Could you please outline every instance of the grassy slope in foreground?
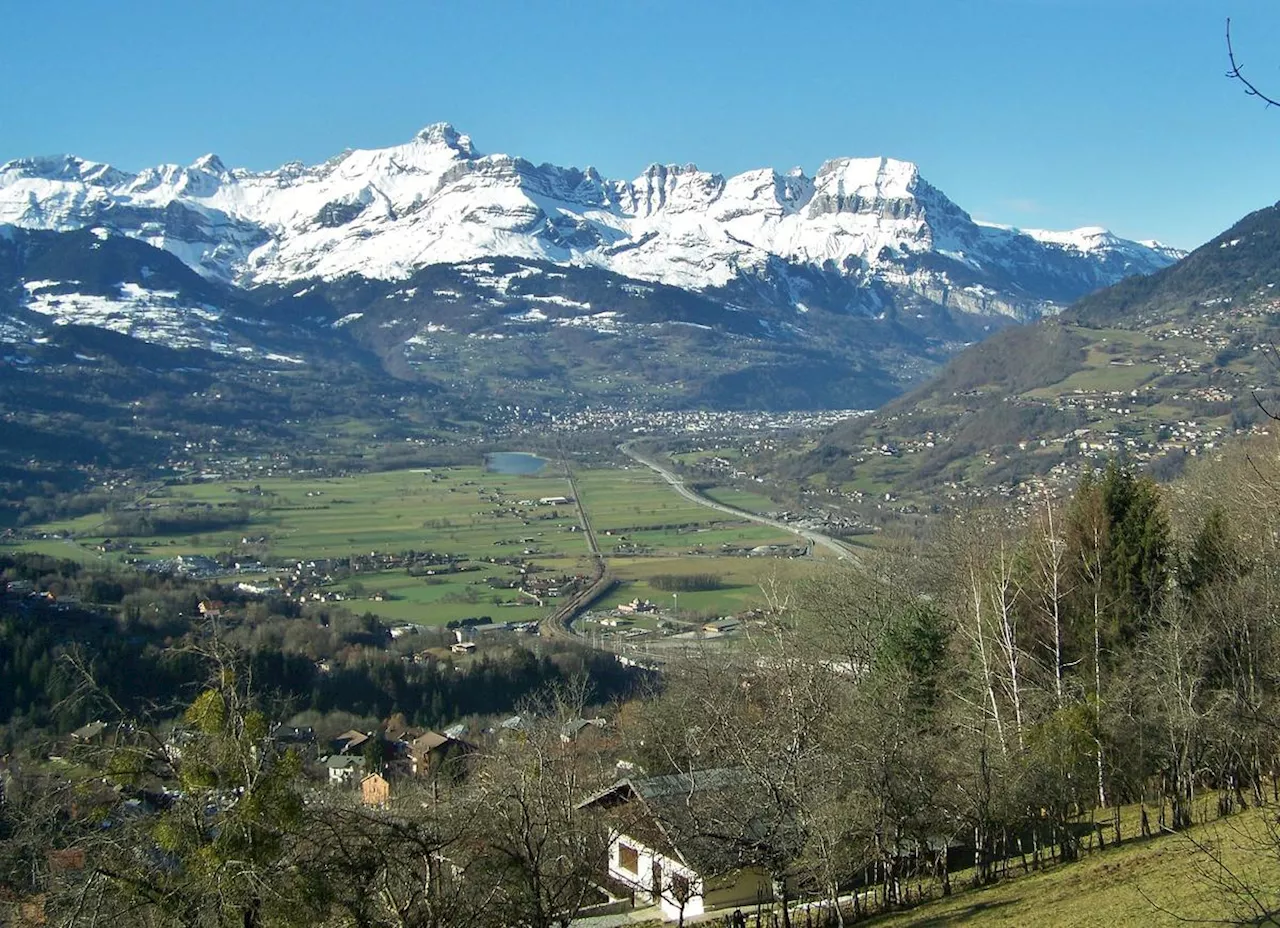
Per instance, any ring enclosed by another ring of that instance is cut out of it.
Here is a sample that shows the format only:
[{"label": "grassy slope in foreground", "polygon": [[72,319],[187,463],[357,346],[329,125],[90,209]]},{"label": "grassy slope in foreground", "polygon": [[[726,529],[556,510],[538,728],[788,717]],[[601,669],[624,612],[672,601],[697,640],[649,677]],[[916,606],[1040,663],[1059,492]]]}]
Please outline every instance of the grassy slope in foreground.
[{"label": "grassy slope in foreground", "polygon": [[[871,923],[880,928],[936,928],[967,925],[997,928],[1101,926],[1117,928],[1213,923],[1255,923],[1212,881],[1223,874],[1200,847],[1214,847],[1233,872],[1267,888],[1270,902],[1280,910],[1280,862],[1275,851],[1263,852],[1258,845],[1265,835],[1260,813],[1253,812],[1195,827],[1185,835],[1168,835],[1145,841],[1132,841],[1119,848],[1093,854],[1078,862],[1011,879],[983,889],[967,890],[904,912],[878,918]],[[1261,813],[1274,815],[1274,809],[1264,809]]]}]

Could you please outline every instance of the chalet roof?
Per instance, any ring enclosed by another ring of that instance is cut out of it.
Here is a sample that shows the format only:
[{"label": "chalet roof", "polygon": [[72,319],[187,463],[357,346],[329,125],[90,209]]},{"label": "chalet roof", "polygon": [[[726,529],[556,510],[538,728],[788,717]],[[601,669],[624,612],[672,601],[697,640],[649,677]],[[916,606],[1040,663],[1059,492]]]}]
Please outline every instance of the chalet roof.
[{"label": "chalet roof", "polygon": [[449,743],[452,739],[444,735],[434,731],[429,730],[412,741],[412,747],[418,751],[432,751]]},{"label": "chalet roof", "polygon": [[397,725],[389,725],[385,730],[385,736],[388,741],[395,742],[412,742],[424,734],[424,729],[408,726]]},{"label": "chalet roof", "polygon": [[107,726],[106,722],[100,720],[96,720],[85,725],[71,733],[72,738],[78,741],[90,740],[103,733]]},{"label": "chalet roof", "polygon": [[626,778],[579,803],[578,808],[598,808],[611,817],[619,832],[681,861],[705,877],[728,873],[753,863],[758,847],[765,846],[776,836],[769,823],[749,810],[755,807],[747,795],[754,787],[746,771],[738,768],[713,768],[645,778]]},{"label": "chalet roof", "polygon": [[641,778],[623,777],[608,787],[579,802],[577,808],[584,809],[593,807],[610,808],[619,804],[639,799],[650,801],[669,795],[689,794],[725,788],[745,782],[745,772],[736,768],[709,768],[704,770]]},{"label": "chalet roof", "polygon": [[364,757],[356,755],[331,755],[325,762],[328,769],[345,769],[355,767],[363,767],[365,761]]},{"label": "chalet roof", "polygon": [[369,740],[369,736],[362,732],[354,730],[350,730],[334,738],[334,743],[342,745],[341,750],[344,753],[362,746]]},{"label": "chalet roof", "polygon": [[593,727],[603,729],[607,723],[603,718],[591,719],[575,718],[565,723],[562,727],[561,732],[564,737],[570,739],[576,738],[583,730]]},{"label": "chalet roof", "polygon": [[724,618],[704,623],[703,628],[709,630],[726,631],[738,628],[742,624],[737,618]]},{"label": "chalet roof", "polygon": [[279,726],[272,734],[276,741],[280,742],[301,743],[309,743],[315,740],[314,728],[310,727]]}]

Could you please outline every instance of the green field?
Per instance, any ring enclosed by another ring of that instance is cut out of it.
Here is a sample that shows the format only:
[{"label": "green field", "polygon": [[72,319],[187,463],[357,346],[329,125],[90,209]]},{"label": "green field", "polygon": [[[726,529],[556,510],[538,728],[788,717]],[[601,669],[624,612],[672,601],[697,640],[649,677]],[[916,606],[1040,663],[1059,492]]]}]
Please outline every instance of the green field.
[{"label": "green field", "polygon": [[[652,600],[666,613],[678,607],[680,613],[728,615],[765,604],[759,585],[767,578],[775,578],[782,584],[813,568],[810,562],[752,557],[715,558],[707,557],[639,557],[609,559],[610,571],[620,582],[601,602],[599,608],[610,608],[636,598]],[[703,573],[717,574],[721,579],[721,589],[678,593],[678,604],[671,594],[651,584],[652,577],[663,575],[685,575]]]},{"label": "green field", "polygon": [[7,548],[45,555],[59,559],[71,560],[81,564],[94,564],[115,559],[69,540],[34,540],[19,544],[0,543],[0,551]]},{"label": "green field", "polygon": [[[536,620],[556,606],[553,598],[540,605],[516,589],[493,589],[485,580],[517,578],[518,566],[488,563],[486,559],[515,559],[550,577],[589,573],[588,545],[573,505],[538,505],[539,498],[570,495],[567,482],[558,468],[546,476],[497,475],[472,466],[360,474],[346,477],[210,481],[152,487],[132,508],[117,514],[99,513],[37,527],[33,532],[73,536],[23,541],[21,548],[88,563],[136,557],[154,561],[195,554],[261,562],[278,571],[317,559],[428,551],[463,559],[468,571],[411,577],[404,567],[340,576],[316,589],[323,594],[342,593],[344,607],[394,620],[433,624],[476,615],[490,615],[495,622]],[[578,490],[612,572],[621,579],[606,606],[638,597],[668,603],[671,597],[645,582],[656,574],[713,573],[724,577],[722,589],[681,594],[681,609],[726,615],[755,603],[760,572],[788,564],[767,558],[714,557],[723,550],[797,542],[789,533],[731,517],[684,500],[647,467],[581,469],[576,472]],[[770,502],[761,495],[720,488],[715,498],[746,508],[765,508]],[[184,519],[202,519],[212,526],[201,531],[174,529]],[[107,540],[132,545],[129,551],[100,552]],[[162,531],[120,531],[143,524]]]},{"label": "green field", "polygon": [[[488,615],[496,622],[535,621],[541,619],[548,610],[515,590],[492,590],[483,584],[486,576],[506,576],[507,570],[487,565],[480,570],[427,580],[410,576],[403,570],[382,571],[357,581],[365,592],[359,597],[351,596],[351,581],[335,583],[333,588],[343,590],[349,597],[347,606],[357,612],[369,611],[384,618],[424,624],[436,624],[479,615]],[[370,599],[372,590],[385,595],[381,601]]]},{"label": "green field", "polygon": [[[1084,369],[1077,371],[1058,383],[1026,392],[1028,397],[1040,399],[1052,399],[1075,390],[1087,392],[1110,391],[1129,391],[1140,387],[1158,375],[1162,371],[1158,365],[1140,360],[1128,355],[1112,355],[1102,351],[1094,350],[1089,352]],[[1111,364],[1113,360],[1133,363]],[[1139,352],[1138,357],[1146,356],[1150,352]]]},{"label": "green field", "polygon": [[[519,501],[568,493],[563,477],[514,477],[489,474],[478,468],[450,468],[436,472],[398,471],[333,478],[214,482],[164,487],[151,493],[144,503],[150,513],[225,512],[246,505],[251,516],[245,524],[217,531],[134,537],[150,556],[164,557],[192,553],[208,554],[251,547],[266,557],[287,560],[413,549],[441,550],[477,557],[494,553],[495,542],[517,543],[521,538],[536,537],[538,548],[577,549],[582,542],[565,531],[576,520],[570,507],[518,506]],[[105,538],[111,528],[102,513],[40,527],[47,532],[74,532],[81,543],[93,545]],[[242,542],[244,538],[266,537],[262,543]]]},{"label": "green field", "polygon": [[645,553],[716,552],[726,545],[739,548],[771,544],[794,544],[796,538],[789,533],[725,515],[681,498],[658,476],[646,468],[635,465],[582,471],[577,480],[579,491],[603,553],[609,554],[619,545],[633,546]]},{"label": "green field", "polygon": [[769,497],[762,493],[730,487],[715,486],[702,490],[702,495],[717,502],[749,512],[763,513],[779,509],[779,505]]}]

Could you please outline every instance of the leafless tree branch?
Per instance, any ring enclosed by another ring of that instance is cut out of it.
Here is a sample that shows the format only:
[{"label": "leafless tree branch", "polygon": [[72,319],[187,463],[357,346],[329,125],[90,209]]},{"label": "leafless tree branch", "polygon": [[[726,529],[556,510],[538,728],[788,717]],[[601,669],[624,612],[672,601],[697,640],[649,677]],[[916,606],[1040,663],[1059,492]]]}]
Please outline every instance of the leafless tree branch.
[{"label": "leafless tree branch", "polygon": [[1231,22],[1229,17],[1226,22],[1226,42],[1229,61],[1231,66],[1226,75],[1229,79],[1238,81],[1244,87],[1246,95],[1257,97],[1269,107],[1275,105],[1280,106],[1280,102],[1263,92],[1253,83],[1242,74],[1242,66],[1237,60],[1232,43],[1231,34]]}]

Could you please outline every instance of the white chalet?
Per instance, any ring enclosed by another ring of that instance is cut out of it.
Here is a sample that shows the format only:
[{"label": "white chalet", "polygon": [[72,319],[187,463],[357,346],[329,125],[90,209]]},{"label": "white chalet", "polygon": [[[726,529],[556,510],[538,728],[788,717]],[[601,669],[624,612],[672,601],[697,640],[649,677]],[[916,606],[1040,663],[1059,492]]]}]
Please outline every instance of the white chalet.
[{"label": "white chalet", "polygon": [[344,755],[334,755],[321,759],[321,763],[327,768],[329,785],[345,785],[357,781],[364,771],[365,767],[365,757],[357,755]]},{"label": "white chalet", "polygon": [[579,807],[604,811],[613,823],[608,859],[608,876],[634,889],[637,902],[658,903],[665,920],[690,919],[714,909],[744,908],[773,898],[773,882],[762,868],[741,865],[730,848],[700,832],[697,813],[691,811],[703,797],[712,803],[733,803],[744,779],[740,771],[729,769],[713,769],[639,779],[626,778],[580,803]]}]

